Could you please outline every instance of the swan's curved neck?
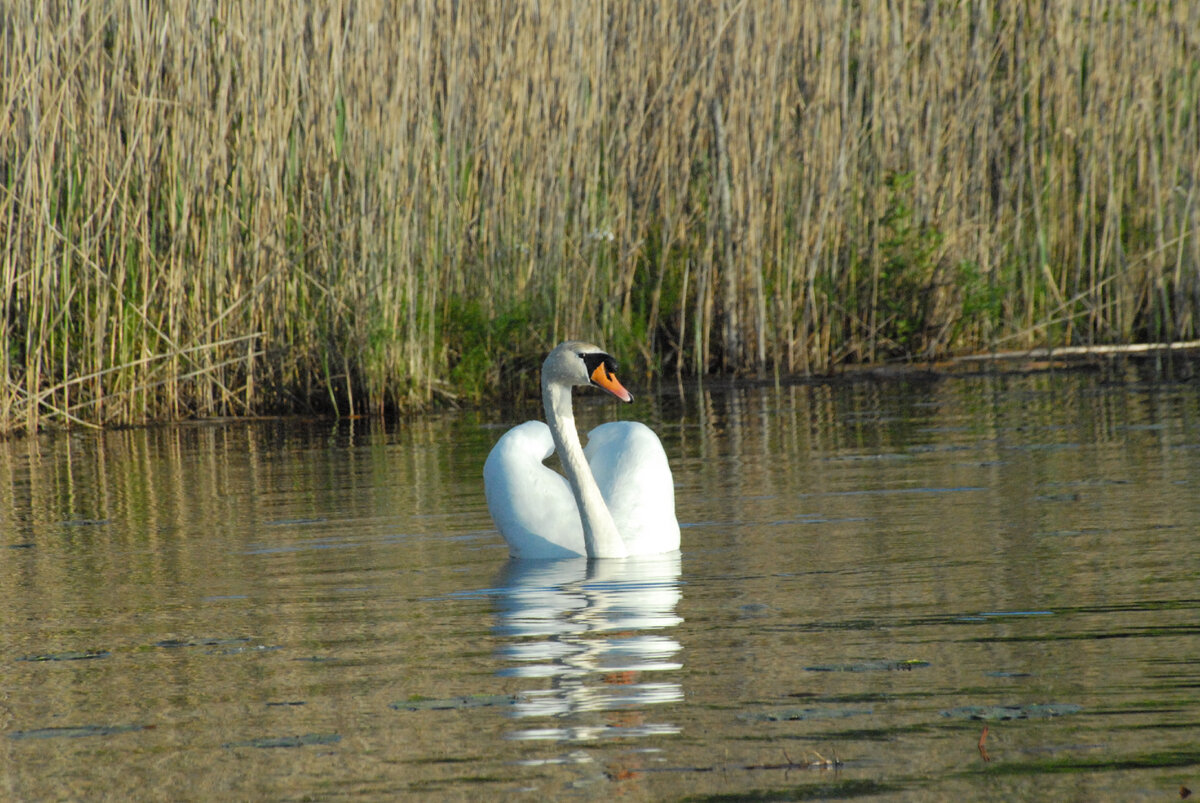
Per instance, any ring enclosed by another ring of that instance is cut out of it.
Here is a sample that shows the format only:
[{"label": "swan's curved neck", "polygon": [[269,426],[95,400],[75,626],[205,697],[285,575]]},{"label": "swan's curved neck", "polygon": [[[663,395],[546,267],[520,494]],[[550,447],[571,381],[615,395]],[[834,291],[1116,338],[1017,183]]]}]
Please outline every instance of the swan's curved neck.
[{"label": "swan's curved neck", "polygon": [[627,557],[628,551],[617,529],[585,457],[575,424],[572,406],[571,387],[555,382],[548,382],[543,378],[542,387],[545,412],[560,459],[573,491],[580,514],[588,558],[614,558]]}]

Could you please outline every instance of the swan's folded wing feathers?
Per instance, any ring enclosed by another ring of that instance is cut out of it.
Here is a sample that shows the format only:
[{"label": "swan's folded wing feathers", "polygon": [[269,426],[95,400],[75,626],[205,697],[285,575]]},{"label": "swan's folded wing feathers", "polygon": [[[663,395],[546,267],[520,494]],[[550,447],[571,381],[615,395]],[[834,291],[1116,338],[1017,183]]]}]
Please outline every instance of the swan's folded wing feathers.
[{"label": "swan's folded wing feathers", "polygon": [[664,449],[657,436],[646,426],[638,422],[625,421],[605,424],[591,430],[585,452],[590,466],[620,533],[633,554],[647,554],[674,550],[679,547],[679,526],[675,515],[673,479]]},{"label": "swan's folded wing feathers", "polygon": [[541,422],[531,421],[513,428],[502,436],[490,453],[484,465],[484,482],[489,511],[498,528],[507,541],[513,556],[527,558],[556,558],[584,555],[582,529],[575,501],[566,478],[541,463],[555,450],[548,427]]}]

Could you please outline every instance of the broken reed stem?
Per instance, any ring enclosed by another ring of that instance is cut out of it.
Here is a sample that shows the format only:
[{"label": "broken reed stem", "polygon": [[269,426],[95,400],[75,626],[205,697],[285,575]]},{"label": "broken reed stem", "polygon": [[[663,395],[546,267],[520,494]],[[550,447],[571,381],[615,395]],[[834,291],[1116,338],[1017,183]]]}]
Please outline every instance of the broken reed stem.
[{"label": "broken reed stem", "polygon": [[1,432],[61,421],[116,423],[319,405],[345,413],[423,406],[439,396],[478,400],[508,376],[516,383],[559,338],[594,338],[644,372],[821,372],[844,360],[923,359],[996,348],[1191,340],[1200,335],[1200,4],[966,3],[928,12],[923,5],[698,2],[673,5],[556,0],[540,8],[491,0],[455,6],[417,0],[402,12],[383,0],[276,8],[170,0],[148,6],[99,0],[56,6],[20,0],[0,9],[0,279],[3,289]]}]

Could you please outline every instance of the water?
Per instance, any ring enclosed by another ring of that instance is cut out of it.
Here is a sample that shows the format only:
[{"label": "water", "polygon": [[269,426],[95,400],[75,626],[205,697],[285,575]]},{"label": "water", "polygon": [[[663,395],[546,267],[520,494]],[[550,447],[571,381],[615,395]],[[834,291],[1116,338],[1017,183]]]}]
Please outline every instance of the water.
[{"label": "water", "polygon": [[467,413],[427,417],[387,428],[377,423],[232,422],[43,437],[0,443],[0,794],[9,799],[599,799],[1000,799],[1165,800],[1200,786],[1200,387],[1184,383],[1081,373],[762,388],[706,385],[621,407],[588,396],[578,405],[581,426],[630,415],[659,430],[674,466],[683,551],[650,561],[512,563],[485,510],[480,472],[489,445],[512,420]]}]

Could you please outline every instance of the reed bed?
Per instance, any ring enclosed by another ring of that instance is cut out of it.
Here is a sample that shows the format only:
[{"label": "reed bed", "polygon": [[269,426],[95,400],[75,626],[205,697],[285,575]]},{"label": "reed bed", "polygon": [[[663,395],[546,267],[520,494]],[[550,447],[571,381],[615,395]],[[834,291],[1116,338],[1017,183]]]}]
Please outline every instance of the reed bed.
[{"label": "reed bed", "polygon": [[1196,338],[1200,311],[1200,3],[1111,3],[1094,0],[850,3],[698,2],[338,2],[15,2],[0,9],[0,272],[5,290],[0,429],[11,431],[55,423],[110,425],[169,418],[323,408],[343,414],[413,407],[528,387],[540,354],[566,335],[600,340],[642,372],[819,373],[844,362],[920,359],[988,349]]}]

